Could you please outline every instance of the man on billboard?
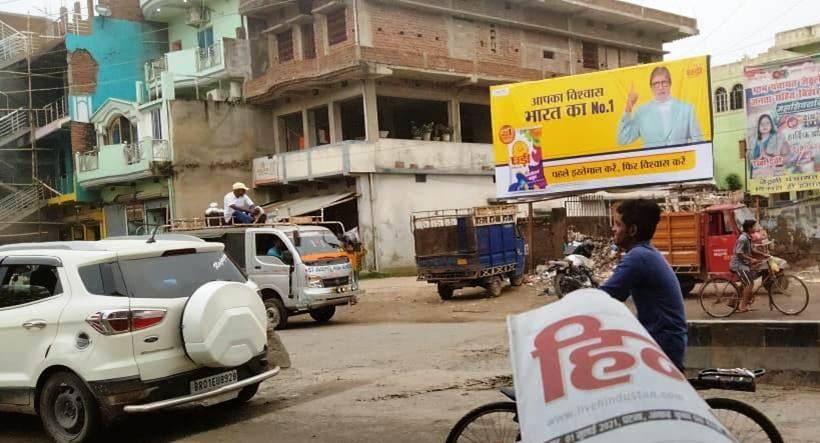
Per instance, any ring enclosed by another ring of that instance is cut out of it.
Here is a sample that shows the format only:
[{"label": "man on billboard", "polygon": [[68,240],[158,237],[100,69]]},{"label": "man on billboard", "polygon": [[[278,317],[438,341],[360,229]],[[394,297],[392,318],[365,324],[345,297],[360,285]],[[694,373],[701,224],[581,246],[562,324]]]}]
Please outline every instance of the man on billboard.
[{"label": "man on billboard", "polygon": [[624,114],[620,121],[617,132],[617,142],[621,145],[628,145],[640,138],[644,147],[672,146],[696,142],[704,140],[693,106],[689,104],[676,99],[671,96],[671,87],[672,81],[670,72],[665,66],[658,66],[650,73],[650,85],[654,99],[640,106],[633,112],[634,107],[638,99],[638,95],[632,87],[628,95]]}]

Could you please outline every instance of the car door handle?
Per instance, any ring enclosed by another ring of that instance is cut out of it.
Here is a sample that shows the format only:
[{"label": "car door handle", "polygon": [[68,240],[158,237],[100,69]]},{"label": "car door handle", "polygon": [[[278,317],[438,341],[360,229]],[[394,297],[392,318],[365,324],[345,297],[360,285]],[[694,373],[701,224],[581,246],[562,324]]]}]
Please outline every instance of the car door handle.
[{"label": "car door handle", "polygon": [[35,328],[42,329],[46,327],[48,323],[44,320],[29,320],[31,321],[24,322],[22,325],[24,328],[29,329]]},{"label": "car door handle", "polygon": [[254,266],[254,269],[261,270],[261,266]]}]

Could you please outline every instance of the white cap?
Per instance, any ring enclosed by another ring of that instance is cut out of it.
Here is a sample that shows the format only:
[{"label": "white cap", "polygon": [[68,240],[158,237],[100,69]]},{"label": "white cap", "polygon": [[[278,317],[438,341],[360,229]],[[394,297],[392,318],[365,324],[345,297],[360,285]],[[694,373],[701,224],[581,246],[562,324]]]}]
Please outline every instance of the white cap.
[{"label": "white cap", "polygon": [[209,207],[212,208],[216,208],[218,207],[218,203],[214,202],[213,202],[209,204]]},{"label": "white cap", "polygon": [[248,189],[244,183],[240,182],[235,182],[232,187],[234,191],[235,190],[241,189],[247,191]]}]

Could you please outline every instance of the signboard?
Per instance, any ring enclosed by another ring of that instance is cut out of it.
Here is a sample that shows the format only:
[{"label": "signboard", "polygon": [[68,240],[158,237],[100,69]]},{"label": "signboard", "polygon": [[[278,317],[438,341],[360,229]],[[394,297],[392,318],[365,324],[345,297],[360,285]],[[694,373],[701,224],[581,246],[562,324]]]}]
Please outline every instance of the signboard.
[{"label": "signboard", "polygon": [[805,58],[788,64],[771,67],[753,67],[745,69],[745,85],[747,124],[747,168],[748,188],[751,193],[765,194],[779,192],[812,190],[820,188],[820,58]]},{"label": "signboard", "polygon": [[645,184],[667,183],[709,179],[713,178],[711,113],[708,56],[648,64],[607,71],[492,87],[491,102],[496,183],[498,198],[528,197]]},{"label": "signboard", "polygon": [[[709,407],[674,366],[626,307],[600,290],[586,289],[573,292],[559,301],[529,312],[508,317],[508,325],[519,422],[523,441],[555,443],[596,442],[663,442],[675,441],[720,443],[736,441],[713,415]],[[670,439],[670,431],[678,437]]]}]

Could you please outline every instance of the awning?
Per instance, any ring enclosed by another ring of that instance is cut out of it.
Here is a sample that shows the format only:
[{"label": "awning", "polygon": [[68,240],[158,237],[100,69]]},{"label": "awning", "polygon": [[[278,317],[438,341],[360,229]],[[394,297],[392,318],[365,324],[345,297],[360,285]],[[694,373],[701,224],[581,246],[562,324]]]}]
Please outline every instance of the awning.
[{"label": "awning", "polygon": [[341,204],[357,198],[355,194],[350,192],[342,193],[310,197],[306,197],[269,203],[262,206],[263,210],[275,221],[291,217],[308,214],[329,207]]}]

